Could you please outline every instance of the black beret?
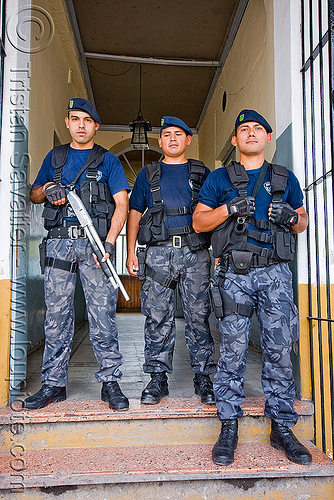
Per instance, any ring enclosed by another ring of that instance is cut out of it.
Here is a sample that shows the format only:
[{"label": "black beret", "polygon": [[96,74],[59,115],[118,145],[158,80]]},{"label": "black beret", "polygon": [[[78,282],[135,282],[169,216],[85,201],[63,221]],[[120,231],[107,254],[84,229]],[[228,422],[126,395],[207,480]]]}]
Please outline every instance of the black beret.
[{"label": "black beret", "polygon": [[193,134],[190,128],[180,119],[176,117],[170,116],[163,116],[161,120],[161,127],[160,131],[166,128],[174,126],[180,128],[188,135],[192,136]]},{"label": "black beret", "polygon": [[254,110],[245,109],[241,111],[240,112],[236,118],[235,127],[235,132],[239,126],[247,122],[254,122],[258,123],[264,127],[268,134],[272,132],[272,128],[269,123],[268,123],[264,117]]},{"label": "black beret", "polygon": [[81,98],[72,98],[69,102],[68,106],[68,110],[78,110],[83,111],[87,113],[93,118],[95,122],[101,124],[101,120],[95,106],[85,99]]}]

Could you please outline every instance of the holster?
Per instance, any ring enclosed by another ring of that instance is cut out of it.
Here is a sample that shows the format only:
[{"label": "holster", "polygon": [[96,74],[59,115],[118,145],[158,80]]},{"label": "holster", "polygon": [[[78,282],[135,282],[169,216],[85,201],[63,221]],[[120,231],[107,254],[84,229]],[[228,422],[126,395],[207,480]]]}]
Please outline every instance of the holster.
[{"label": "holster", "polygon": [[139,280],[142,282],[145,280],[146,274],[146,254],[147,250],[146,248],[138,247],[137,251],[138,265],[138,270],[137,275]]},{"label": "holster", "polygon": [[224,317],[224,312],[223,303],[219,287],[212,279],[210,282],[209,293],[211,305],[213,311],[218,320]]},{"label": "holster", "polygon": [[46,248],[46,246],[47,238],[43,238],[42,242],[39,245],[39,250],[40,262],[41,272],[42,276],[44,274],[45,266]]}]

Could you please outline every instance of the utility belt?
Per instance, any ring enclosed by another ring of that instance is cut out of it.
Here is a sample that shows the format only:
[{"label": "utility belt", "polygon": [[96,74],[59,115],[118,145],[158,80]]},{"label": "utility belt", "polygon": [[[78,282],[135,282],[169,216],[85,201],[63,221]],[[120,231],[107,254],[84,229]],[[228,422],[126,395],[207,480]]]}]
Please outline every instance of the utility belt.
[{"label": "utility belt", "polygon": [[81,227],[80,224],[72,221],[63,221],[63,226],[54,227],[49,230],[47,238],[52,239],[56,238],[57,239],[65,238],[74,240],[87,237],[84,228]]},{"label": "utility belt", "polygon": [[189,239],[185,236],[178,235],[174,235],[173,237],[168,239],[164,241],[156,242],[152,242],[148,243],[148,246],[171,246],[175,248],[181,248],[187,246],[189,246]]},{"label": "utility belt", "polygon": [[255,268],[264,267],[279,263],[280,261],[276,259],[269,257],[262,256],[257,254],[252,254],[251,252],[247,252],[242,251],[232,250],[231,253],[225,256],[221,257],[221,263],[226,269],[229,265],[233,267],[234,271],[238,274],[246,274],[250,268]]},{"label": "utility belt", "polygon": [[180,248],[188,245],[191,251],[196,252],[209,246],[208,236],[204,233],[195,233],[191,225],[187,225],[182,227],[172,228],[168,227],[168,223],[167,216],[184,215],[190,212],[187,207],[180,207],[177,209],[166,209],[163,203],[158,203],[149,208],[140,220],[137,238],[140,245],[150,245],[165,244]]}]

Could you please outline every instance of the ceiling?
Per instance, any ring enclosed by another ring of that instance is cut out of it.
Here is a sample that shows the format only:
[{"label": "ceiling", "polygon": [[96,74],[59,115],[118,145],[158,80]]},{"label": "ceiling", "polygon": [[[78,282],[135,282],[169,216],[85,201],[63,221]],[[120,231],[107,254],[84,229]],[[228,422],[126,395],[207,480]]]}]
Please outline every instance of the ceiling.
[{"label": "ceiling", "polygon": [[102,129],[128,130],[128,123],[137,117],[140,106],[140,71],[141,75],[141,109],[145,120],[149,120],[153,127],[159,127],[161,116],[174,115],[181,117],[192,129],[198,129],[246,7],[248,0],[170,0],[166,2],[154,0],[65,0],[78,48],[89,97],[95,103],[103,124]]}]

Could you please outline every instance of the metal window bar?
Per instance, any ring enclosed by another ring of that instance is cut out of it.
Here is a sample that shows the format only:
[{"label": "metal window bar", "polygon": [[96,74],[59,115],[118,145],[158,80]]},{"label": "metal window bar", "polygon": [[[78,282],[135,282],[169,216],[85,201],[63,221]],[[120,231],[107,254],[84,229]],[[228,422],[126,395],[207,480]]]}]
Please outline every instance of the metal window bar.
[{"label": "metal window bar", "polygon": [[[314,224],[314,249],[312,247],[311,223],[307,233],[308,257],[308,286],[311,369],[312,395],[316,407],[315,416],[315,439],[318,446],[320,441],[323,450],[333,457],[334,439],[333,357],[333,348],[331,308],[331,280],[329,254],[332,234],[330,232],[331,226],[329,222],[330,209],[328,201],[332,195],[332,215],[334,207],[333,184],[333,108],[331,104],[333,96],[333,56],[332,52],[333,34],[333,2],[302,0],[302,69],[304,137],[306,196],[306,208],[308,213],[313,214],[312,227]],[[324,380],[325,369],[329,371],[329,407],[331,414],[331,444],[326,441],[329,430],[326,415],[328,408],[324,390],[328,393],[328,381]],[[329,28],[324,35],[322,15],[327,5]],[[320,258],[321,241],[324,241],[325,253],[325,273]],[[327,83],[324,60],[327,55],[330,77]],[[312,279],[315,271],[316,301],[312,295]],[[326,318],[322,316],[324,294],[326,298]],[[326,137],[326,112],[330,122],[329,132]],[[325,293],[322,294],[322,279],[325,275]],[[317,395],[320,391],[320,412],[318,408]],[[323,204],[323,214],[319,209],[321,200]],[[330,180],[332,185],[332,192],[328,191]],[[312,248],[315,255],[315,266],[312,257]],[[319,144],[321,144],[321,154],[319,159]],[[310,56],[306,59],[307,47]],[[315,40],[317,30],[318,34],[317,44]],[[323,175],[318,175],[320,167]],[[328,359],[324,357],[327,349]],[[316,420],[320,414],[320,423]],[[325,140],[329,134],[330,141]],[[316,320],[317,328],[313,328]],[[326,166],[329,161],[330,169]],[[319,190],[322,183],[322,192]]]}]

